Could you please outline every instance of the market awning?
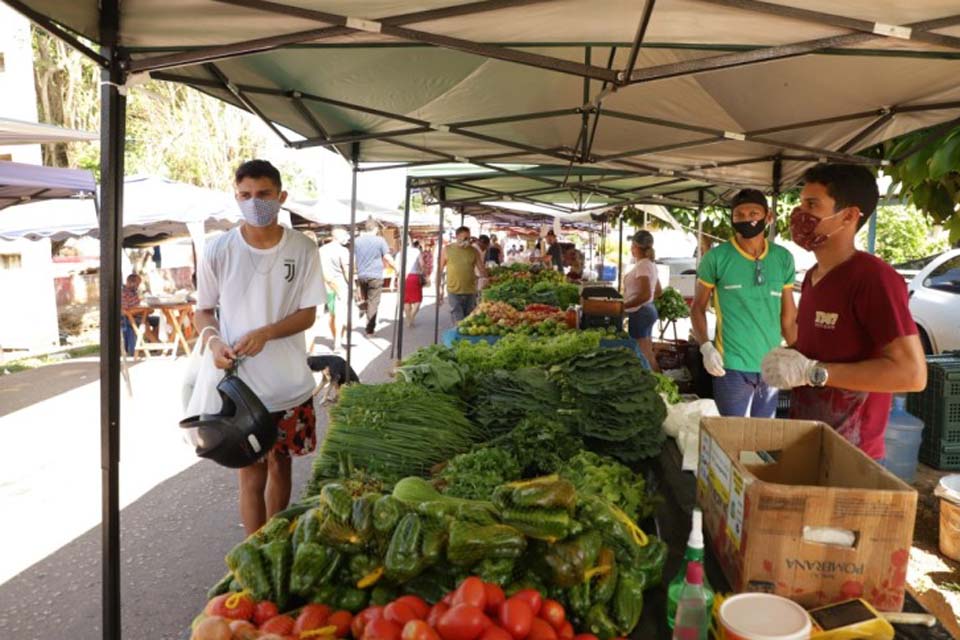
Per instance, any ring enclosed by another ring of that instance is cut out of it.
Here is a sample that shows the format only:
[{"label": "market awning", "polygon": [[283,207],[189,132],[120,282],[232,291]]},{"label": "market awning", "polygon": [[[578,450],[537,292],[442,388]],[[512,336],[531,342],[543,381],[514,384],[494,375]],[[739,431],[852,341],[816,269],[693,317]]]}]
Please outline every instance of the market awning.
[{"label": "market awning", "polygon": [[7,118],[0,118],[0,146],[61,142],[78,141],[98,141],[100,136],[96,133],[74,130],[47,124],[23,121]]},{"label": "market awning", "polygon": [[[123,218],[123,236],[160,237],[188,234],[188,224],[203,223],[207,230],[228,229],[240,221],[241,216],[232,195],[152,176],[137,176],[126,179]],[[9,239],[25,238],[32,239],[47,237],[57,240],[73,237],[98,236],[99,224],[94,198],[86,199],[55,200],[18,205],[0,213],[0,238]]]},{"label": "market awning", "polygon": [[[825,159],[880,164],[850,154],[893,136],[960,117],[960,16],[955,0],[853,0],[840,4],[828,0],[763,2],[756,0],[661,0],[654,5],[621,0],[491,0],[451,5],[450,0],[422,1],[414,13],[400,0],[315,0],[294,5],[260,0],[185,0],[175,3],[143,0],[121,3],[119,43],[129,57],[128,70],[188,84],[296,132],[306,139],[289,141],[295,146],[332,145],[347,158],[358,141],[357,161],[430,163],[450,161],[582,164],[675,181],[768,188],[795,183],[806,165]],[[13,6],[46,15],[68,29],[94,41],[99,37],[97,3],[62,3],[51,0],[5,0]]]},{"label": "market awning", "polygon": [[[283,207],[309,221],[321,226],[340,226],[349,227],[351,219],[351,202],[347,199],[328,197],[323,197],[316,200],[287,202]],[[403,210],[392,210],[365,201],[356,201],[356,223],[363,224],[368,218],[372,218],[383,224],[398,227],[403,225]],[[410,219],[411,226],[418,227],[435,227],[438,222],[434,215],[419,214],[411,212]]]},{"label": "market awning", "polygon": [[[60,199],[78,195],[93,194],[97,188],[92,172],[84,170],[57,168],[10,162],[0,162],[0,209],[36,200]],[[0,221],[6,220],[7,212],[0,214]]]}]

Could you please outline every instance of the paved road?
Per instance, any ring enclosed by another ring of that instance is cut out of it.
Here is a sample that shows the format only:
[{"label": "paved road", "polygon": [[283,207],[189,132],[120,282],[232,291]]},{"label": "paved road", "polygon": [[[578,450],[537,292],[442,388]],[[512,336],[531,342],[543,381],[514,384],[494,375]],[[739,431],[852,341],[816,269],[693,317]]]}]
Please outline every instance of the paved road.
[{"label": "paved road", "polygon": [[[38,403],[0,415],[0,434],[6,442],[0,454],[0,509],[4,523],[0,530],[0,639],[36,640],[97,640],[101,638],[99,487],[98,383],[94,382],[67,390]],[[179,640],[205,601],[205,590],[224,574],[224,554],[243,537],[236,506],[235,473],[194,457],[176,434],[177,403],[165,399],[178,396],[183,358],[176,361],[156,359],[131,368],[134,397],[123,397],[121,484],[122,623],[124,640]],[[392,319],[370,340],[358,333],[354,339],[354,366],[364,383],[389,379]],[[424,307],[417,326],[405,333],[405,353],[433,341],[433,306]],[[294,495],[298,496],[309,476],[313,455],[294,463]],[[0,398],[8,384],[20,384],[16,374],[0,377]],[[386,321],[395,301],[385,295],[380,316]],[[450,326],[449,315],[441,309],[441,331]],[[45,386],[46,375],[31,379],[31,385]],[[51,378],[68,377],[52,370],[70,365],[48,367]],[[45,442],[38,433],[50,434]]]},{"label": "paved road", "polygon": [[[26,371],[0,377],[0,417],[43,401],[84,385],[97,381],[99,377],[99,360],[95,358],[86,358]],[[0,374],[3,368],[0,364]]]}]

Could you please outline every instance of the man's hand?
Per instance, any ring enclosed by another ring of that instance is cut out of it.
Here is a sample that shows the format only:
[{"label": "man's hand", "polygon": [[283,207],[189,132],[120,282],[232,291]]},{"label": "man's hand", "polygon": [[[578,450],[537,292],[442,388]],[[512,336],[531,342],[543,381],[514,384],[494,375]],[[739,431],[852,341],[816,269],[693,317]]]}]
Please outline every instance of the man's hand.
[{"label": "man's hand", "polygon": [[215,366],[220,369],[226,370],[232,367],[238,355],[219,336],[212,336],[207,343],[207,347],[213,354]]},{"label": "man's hand", "polygon": [[262,327],[248,333],[235,343],[234,348],[237,355],[250,357],[255,356],[262,351],[267,341],[273,338],[267,327]]},{"label": "man's hand", "polygon": [[762,378],[770,386],[781,389],[791,389],[796,387],[809,385],[811,369],[817,364],[795,349],[783,348],[776,348],[768,353],[763,359],[761,365]]},{"label": "man's hand", "polygon": [[704,367],[709,374],[715,377],[723,377],[726,373],[722,354],[717,350],[711,342],[707,341],[700,344],[700,350],[703,357],[703,363]]}]

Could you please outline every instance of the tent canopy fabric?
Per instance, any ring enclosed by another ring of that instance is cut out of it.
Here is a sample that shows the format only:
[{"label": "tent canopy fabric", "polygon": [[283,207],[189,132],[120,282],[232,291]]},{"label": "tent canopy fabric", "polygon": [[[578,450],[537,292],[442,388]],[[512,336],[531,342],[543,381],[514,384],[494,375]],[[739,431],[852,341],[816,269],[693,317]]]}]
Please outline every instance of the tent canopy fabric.
[{"label": "tent canopy fabric", "polygon": [[[346,199],[330,197],[322,197],[316,200],[286,202],[284,208],[315,224],[326,227],[338,226],[349,227],[351,216],[351,202]],[[368,218],[372,218],[383,224],[400,227],[403,222],[403,211],[390,209],[367,202],[357,200],[355,220],[357,224],[363,224]],[[437,217],[433,215],[421,214],[411,211],[410,216],[410,225],[414,227],[436,227],[438,222]]]},{"label": "tent canopy fabric", "polygon": [[[238,223],[242,217],[231,194],[216,191],[152,176],[134,176],[125,180],[123,237],[143,236],[150,237],[188,234],[187,225],[191,223],[204,223],[207,231],[228,229]],[[0,238],[11,239],[23,238],[34,239],[48,237],[54,240],[86,236],[98,237],[98,221],[95,201],[91,199],[54,200],[19,205],[0,212]]]},{"label": "tent canopy fabric", "polygon": [[0,146],[76,141],[99,141],[99,134],[69,129],[53,125],[18,120],[7,118],[0,118]]},{"label": "tent canopy fabric", "polygon": [[[86,194],[90,195],[96,192],[96,184],[92,172],[83,170],[57,168],[10,162],[0,162],[0,209],[35,200],[57,199]],[[8,214],[0,214],[1,219]]]},{"label": "tent canopy fabric", "polygon": [[[857,161],[850,154],[900,134],[960,118],[960,18],[956,0],[850,0],[841,4],[830,0],[660,0],[656,4],[622,0],[489,0],[481,2],[374,0],[176,0],[131,0],[120,4],[119,42],[130,59],[128,70],[188,84],[294,131],[305,140],[290,140],[295,146],[328,145],[349,157],[352,142],[359,142],[358,161],[410,163],[509,161],[530,164],[576,164],[686,181],[691,193],[705,185],[766,188],[797,183],[805,167],[824,159]],[[19,0],[20,4],[85,37],[98,39],[98,3]]]}]

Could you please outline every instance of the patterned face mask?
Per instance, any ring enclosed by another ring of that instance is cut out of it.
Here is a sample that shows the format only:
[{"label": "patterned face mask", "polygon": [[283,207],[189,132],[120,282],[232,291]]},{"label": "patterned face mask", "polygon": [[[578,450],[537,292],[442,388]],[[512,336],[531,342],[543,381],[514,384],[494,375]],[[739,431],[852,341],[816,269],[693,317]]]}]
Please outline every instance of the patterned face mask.
[{"label": "patterned face mask", "polygon": [[837,217],[842,214],[842,210],[833,215],[820,218],[796,206],[791,215],[790,222],[791,237],[794,243],[808,251],[812,251],[822,246],[830,236],[837,232],[839,228],[827,234],[818,234],[816,231],[822,221]]},{"label": "patterned face mask", "polygon": [[274,223],[278,216],[281,204],[279,200],[264,200],[256,198],[251,198],[246,200],[238,200],[238,206],[245,219],[246,223],[256,227],[265,227]]}]

